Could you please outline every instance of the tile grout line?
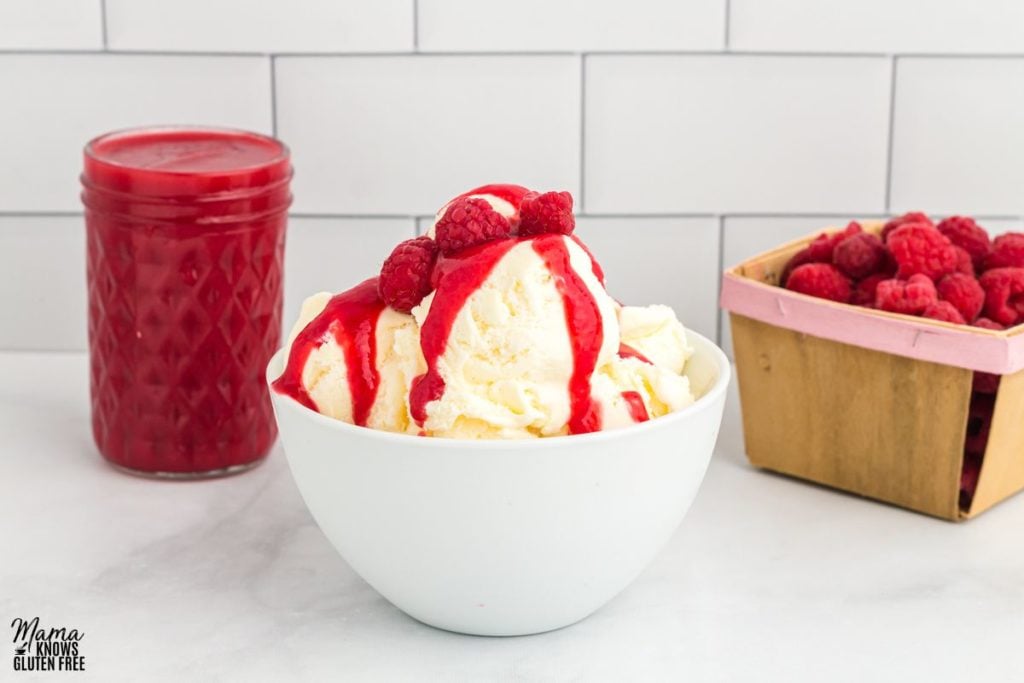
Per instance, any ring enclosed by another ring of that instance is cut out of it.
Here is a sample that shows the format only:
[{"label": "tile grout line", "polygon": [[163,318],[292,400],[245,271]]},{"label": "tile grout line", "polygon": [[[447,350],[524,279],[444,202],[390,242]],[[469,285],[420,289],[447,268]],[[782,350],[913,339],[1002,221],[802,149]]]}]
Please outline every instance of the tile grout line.
[{"label": "tile grout line", "polygon": [[585,133],[586,111],[586,95],[585,91],[586,77],[586,62],[587,56],[585,53],[580,55],[580,77],[579,96],[580,100],[579,105],[580,112],[579,121],[579,186],[578,190],[579,198],[579,209],[582,214],[585,208],[585,195],[584,191],[585,183]]},{"label": "tile grout line", "polygon": [[[730,48],[713,50],[704,49],[648,50],[588,50],[587,55],[616,56],[620,57],[645,56],[689,57],[694,56],[809,58],[903,58],[945,60],[998,59],[1024,60],[1024,52],[1004,53],[925,53],[853,52],[738,50]],[[481,51],[423,51],[417,47],[417,51],[312,51],[304,52],[282,51],[273,53],[281,57],[334,57],[338,58],[393,57],[515,57],[528,58],[578,56],[581,52],[572,50],[515,51],[511,50]],[[129,56],[222,57],[266,56],[268,51],[250,50],[231,51],[215,50],[190,50],[105,49],[0,48],[0,55],[88,55],[107,54]]]},{"label": "tile grout line", "polygon": [[419,34],[418,27],[419,19],[418,0],[412,0],[412,44],[414,53],[419,53]]},{"label": "tile grout line", "polygon": [[722,274],[724,271],[724,252],[725,230],[725,215],[718,215],[718,262],[715,305],[716,303],[716,343],[721,347],[723,335],[722,327],[723,319],[722,309],[720,304],[721,294]]},{"label": "tile grout line", "polygon": [[891,198],[892,194],[894,145],[896,96],[897,92],[897,68],[898,56],[893,55],[891,59],[890,74],[890,97],[888,117],[888,131],[886,161],[885,184],[884,204],[886,213],[891,213]]},{"label": "tile grout line", "polygon": [[724,33],[724,43],[723,50],[730,51],[731,31],[731,0],[725,0]]},{"label": "tile grout line", "polygon": [[45,218],[68,217],[83,217],[84,211],[64,211],[54,210],[32,211],[20,211],[14,210],[8,211],[0,210],[0,218]]},{"label": "tile grout line", "polygon": [[99,0],[100,8],[101,28],[101,32],[103,51],[107,51],[109,48],[108,33],[106,0]]},{"label": "tile grout line", "polygon": [[[581,211],[576,213],[577,218],[586,219],[633,219],[637,220],[656,219],[738,218],[747,219],[802,219],[813,218],[832,219],[875,218],[879,219],[887,217],[889,213],[876,211],[824,212],[730,212],[718,213],[711,211],[701,212],[651,213],[624,213],[610,212],[590,213]],[[432,215],[416,213],[369,214],[325,212],[290,212],[289,217],[300,219],[382,220],[429,219]],[[81,217],[85,214],[80,210],[0,210],[0,218],[44,218]],[[980,221],[991,220],[1024,220],[1024,215],[1012,214],[994,214],[972,213],[973,217]],[[936,216],[945,216],[942,212]]]},{"label": "tile grout line", "polygon": [[278,137],[277,95],[276,74],[276,55],[269,55],[270,79],[271,118],[271,129],[274,137]]}]

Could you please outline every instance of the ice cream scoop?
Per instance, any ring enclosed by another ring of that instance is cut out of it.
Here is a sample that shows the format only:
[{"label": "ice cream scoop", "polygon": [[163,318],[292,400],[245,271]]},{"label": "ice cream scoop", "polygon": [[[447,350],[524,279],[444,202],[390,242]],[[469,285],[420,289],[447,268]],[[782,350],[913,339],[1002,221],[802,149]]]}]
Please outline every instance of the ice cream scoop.
[{"label": "ice cream scoop", "polygon": [[419,429],[409,417],[408,386],[423,370],[422,355],[419,351],[417,327],[412,317],[385,307],[377,293],[377,282],[375,277],[335,297],[323,292],[310,296],[303,304],[299,319],[290,334],[288,363],[273,387],[322,414],[354,424],[388,431],[418,433]]},{"label": "ice cream scoop", "polygon": [[572,196],[561,192],[537,193],[516,185],[488,185],[463,193],[443,206],[429,235],[400,244],[385,263],[380,276],[333,297],[323,292],[308,299],[292,334],[287,365],[274,388],[313,409],[337,419],[372,428],[448,438],[531,438],[595,432],[653,419],[692,404],[693,396],[683,371],[690,352],[684,329],[670,308],[621,306],[605,291],[603,271],[584,244],[573,233]]}]

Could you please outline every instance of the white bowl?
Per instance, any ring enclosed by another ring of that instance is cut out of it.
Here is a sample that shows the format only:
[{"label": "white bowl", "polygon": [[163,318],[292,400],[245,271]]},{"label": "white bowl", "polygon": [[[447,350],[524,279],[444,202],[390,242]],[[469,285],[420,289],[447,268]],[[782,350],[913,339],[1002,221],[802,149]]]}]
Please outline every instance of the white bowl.
[{"label": "white bowl", "polygon": [[[695,351],[687,371],[698,400],[685,410],[631,427],[599,433],[532,440],[478,441],[414,437],[358,427],[323,416],[271,390],[282,440],[295,481],[319,527],[354,570],[388,600],[415,619],[446,630],[479,635],[521,635],[552,630],[582,620],[623,590],[653,559],[682,521],[702,482],[719,430],[731,368],[723,352],[702,336],[690,334]],[[278,351],[267,368],[268,381],[280,376],[284,352]]]}]

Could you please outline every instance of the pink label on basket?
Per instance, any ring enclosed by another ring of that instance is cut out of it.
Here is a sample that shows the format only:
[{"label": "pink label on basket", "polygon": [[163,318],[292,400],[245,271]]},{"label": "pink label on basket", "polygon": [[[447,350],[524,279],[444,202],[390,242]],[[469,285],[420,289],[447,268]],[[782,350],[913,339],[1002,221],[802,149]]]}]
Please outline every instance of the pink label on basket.
[{"label": "pink label on basket", "polygon": [[727,272],[722,279],[721,306],[728,311],[769,324],[826,339],[915,359],[997,374],[1009,374],[1024,369],[1024,334],[991,333],[973,328],[904,317],[818,299]]}]

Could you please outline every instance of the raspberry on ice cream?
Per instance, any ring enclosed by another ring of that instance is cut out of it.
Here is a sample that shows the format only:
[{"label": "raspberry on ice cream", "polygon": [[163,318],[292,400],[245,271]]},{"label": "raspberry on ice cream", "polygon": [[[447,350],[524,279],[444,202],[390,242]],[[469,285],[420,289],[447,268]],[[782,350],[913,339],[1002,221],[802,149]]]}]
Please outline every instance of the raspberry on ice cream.
[{"label": "raspberry on ice cream", "polygon": [[531,192],[524,196],[520,209],[520,221],[517,234],[527,236],[547,233],[567,235],[572,233],[575,227],[575,220],[572,212],[573,204],[572,196],[567,192],[547,192],[542,194]]},{"label": "raspberry on ice cream", "polygon": [[379,283],[380,296],[387,305],[403,313],[409,313],[431,290],[431,274],[437,258],[437,243],[426,237],[419,237],[401,242],[385,261],[382,267]]},{"label": "raspberry on ice cream", "polygon": [[512,229],[508,219],[493,208],[489,202],[483,199],[471,197],[463,197],[451,202],[444,214],[437,222],[435,227],[437,244],[442,254],[450,255],[471,247],[491,241],[511,237]]}]

